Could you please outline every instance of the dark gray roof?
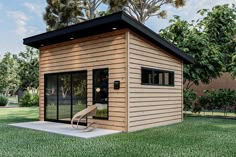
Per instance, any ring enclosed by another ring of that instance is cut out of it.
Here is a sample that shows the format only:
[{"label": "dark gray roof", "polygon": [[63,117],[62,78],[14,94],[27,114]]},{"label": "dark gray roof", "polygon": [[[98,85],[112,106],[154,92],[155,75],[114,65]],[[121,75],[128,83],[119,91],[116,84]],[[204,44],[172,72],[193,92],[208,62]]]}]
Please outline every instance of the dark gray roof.
[{"label": "dark gray roof", "polygon": [[159,35],[144,25],[128,15],[124,12],[119,12],[106,16],[105,16],[88,21],[77,24],[60,29],[54,31],[48,32],[30,37],[23,39],[24,40],[23,44],[36,48],[53,44],[68,41],[72,37],[75,39],[89,36],[103,33],[108,32],[115,31],[111,28],[123,29],[124,28],[128,28],[155,44],[163,48],[173,55],[179,58],[185,62],[183,63],[189,64],[193,63],[193,59],[178,48],[174,45],[164,39]]}]

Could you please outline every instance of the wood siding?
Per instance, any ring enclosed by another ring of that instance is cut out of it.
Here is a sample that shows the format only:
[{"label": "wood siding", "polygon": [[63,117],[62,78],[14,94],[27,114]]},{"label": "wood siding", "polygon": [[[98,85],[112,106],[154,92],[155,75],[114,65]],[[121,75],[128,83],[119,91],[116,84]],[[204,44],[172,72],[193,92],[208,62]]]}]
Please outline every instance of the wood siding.
[{"label": "wood siding", "polygon": [[[98,127],[123,131],[127,131],[127,94],[126,84],[127,68],[126,64],[127,58],[126,54],[127,50],[127,46],[126,34],[127,30],[126,29],[84,38],[62,43],[44,47],[40,49],[40,113],[40,120],[44,120],[44,74],[62,72],[66,72],[86,70],[88,71],[87,75],[88,91],[87,97],[88,105],[92,105],[92,86],[93,88],[92,69],[109,68],[109,120],[105,120],[89,119],[88,124],[96,120]],[[113,82],[118,79],[121,83],[121,87],[118,91],[113,89]]]},{"label": "wood siding", "polygon": [[[182,61],[173,56],[164,50],[152,44],[146,40],[127,29],[124,29],[107,33],[61,43],[40,48],[40,120],[44,120],[44,74],[63,72],[79,71],[84,70],[88,71],[87,75],[88,91],[87,97],[88,105],[92,105],[92,89],[93,85],[92,74],[92,69],[109,68],[109,120],[88,119],[88,124],[96,120],[98,127],[124,131],[134,131],[143,129],[153,127],[181,122],[183,118],[182,112],[183,106],[183,95],[182,91],[183,87],[183,65]],[[141,85],[141,67],[143,67],[173,71],[175,72],[175,87],[165,86],[159,86]],[[121,86],[119,90],[113,90],[113,82],[117,80],[121,81]]]},{"label": "wood siding", "polygon": [[[129,88],[128,93],[129,97],[128,101],[128,131],[134,131],[152,127],[170,124],[176,123],[182,121],[183,95],[182,90],[183,86],[182,84],[183,80],[182,75],[183,65],[182,61],[173,56],[159,47],[155,46],[139,36],[131,32],[129,36],[129,49],[128,54],[129,58],[128,63],[129,67],[128,88]],[[141,85],[141,67],[160,69],[175,72],[175,87],[167,86],[163,86]]]}]

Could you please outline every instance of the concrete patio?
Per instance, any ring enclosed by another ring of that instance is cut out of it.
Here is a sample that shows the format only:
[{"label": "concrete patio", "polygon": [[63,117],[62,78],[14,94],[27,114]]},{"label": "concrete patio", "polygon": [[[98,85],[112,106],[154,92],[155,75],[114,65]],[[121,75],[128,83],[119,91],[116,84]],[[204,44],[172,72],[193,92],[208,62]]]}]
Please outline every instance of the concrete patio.
[{"label": "concrete patio", "polygon": [[[89,139],[87,138],[92,138],[102,136],[114,134],[122,132],[120,131],[112,130],[97,128],[89,132],[72,128],[73,127],[69,124],[58,123],[52,122],[41,121],[37,121],[35,122],[30,122],[18,123],[10,124],[8,125],[22,128],[26,128],[35,130],[42,131],[59,134],[69,136],[84,138]],[[82,128],[84,128],[84,126],[79,126]]]}]

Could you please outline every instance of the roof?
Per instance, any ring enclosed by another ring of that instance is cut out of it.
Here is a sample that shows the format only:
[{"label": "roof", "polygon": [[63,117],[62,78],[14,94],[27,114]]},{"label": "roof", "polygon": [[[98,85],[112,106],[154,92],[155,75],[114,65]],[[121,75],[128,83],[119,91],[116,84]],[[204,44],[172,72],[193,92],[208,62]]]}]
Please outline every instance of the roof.
[{"label": "roof", "polygon": [[114,31],[113,28],[119,29],[128,28],[143,37],[150,41],[156,45],[166,50],[173,55],[180,59],[184,61],[185,64],[189,64],[193,63],[193,59],[178,48],[174,45],[164,39],[159,35],[144,25],[133,18],[124,12],[122,11],[106,16],[105,16],[77,24],[60,29],[53,31],[44,33],[23,39],[23,44],[36,48],[40,48],[40,47],[54,44],[67,41],[71,38],[76,39],[93,35]]}]

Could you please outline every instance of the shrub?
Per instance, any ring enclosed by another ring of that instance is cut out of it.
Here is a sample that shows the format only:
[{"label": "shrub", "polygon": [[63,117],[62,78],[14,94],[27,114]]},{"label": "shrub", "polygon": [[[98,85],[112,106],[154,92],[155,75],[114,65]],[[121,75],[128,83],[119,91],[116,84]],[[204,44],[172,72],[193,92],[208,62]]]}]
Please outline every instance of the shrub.
[{"label": "shrub", "polygon": [[202,108],[200,104],[199,103],[195,103],[192,110],[193,113],[199,113],[199,115],[202,110]]},{"label": "shrub", "polygon": [[211,90],[213,91],[211,92],[207,90],[204,90],[204,94],[203,96],[199,96],[198,101],[198,103],[201,107],[210,111],[212,111],[215,107],[217,100],[216,102],[217,98],[217,92],[215,90]]},{"label": "shrub", "polygon": [[8,104],[8,100],[7,97],[4,96],[0,96],[0,106],[6,106]]},{"label": "shrub", "polygon": [[39,104],[39,98],[38,94],[32,94],[28,92],[27,91],[21,99],[20,98],[19,104],[21,107],[25,107],[38,106]]},{"label": "shrub", "polygon": [[195,93],[193,90],[184,90],[184,111],[188,111],[192,110],[193,106],[194,103],[197,97],[196,91]]},{"label": "shrub", "polygon": [[224,109],[225,113],[226,112],[228,108],[234,108],[236,103],[236,90],[227,89],[223,89],[217,90],[212,89],[212,91],[211,92],[207,90],[204,91],[204,95],[199,97],[198,100],[198,104],[203,108],[212,111],[215,109]]}]

